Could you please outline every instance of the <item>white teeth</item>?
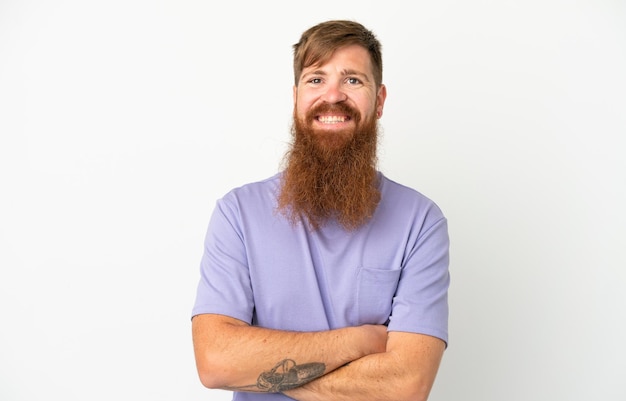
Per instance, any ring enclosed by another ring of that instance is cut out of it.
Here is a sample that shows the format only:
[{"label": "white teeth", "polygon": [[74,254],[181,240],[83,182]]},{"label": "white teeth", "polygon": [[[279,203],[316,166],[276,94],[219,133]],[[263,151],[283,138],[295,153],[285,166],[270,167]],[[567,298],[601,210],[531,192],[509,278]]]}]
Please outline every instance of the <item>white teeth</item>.
[{"label": "white teeth", "polygon": [[332,124],[342,122],[343,122],[347,119],[343,116],[320,116],[318,120],[323,123]]}]

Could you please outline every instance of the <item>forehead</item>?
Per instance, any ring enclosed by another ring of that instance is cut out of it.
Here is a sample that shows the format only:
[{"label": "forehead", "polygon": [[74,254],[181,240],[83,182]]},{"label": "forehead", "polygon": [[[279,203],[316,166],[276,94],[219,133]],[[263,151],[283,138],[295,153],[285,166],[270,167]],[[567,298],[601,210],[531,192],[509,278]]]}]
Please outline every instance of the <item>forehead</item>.
[{"label": "forehead", "polygon": [[335,50],[328,59],[319,62],[303,69],[303,73],[311,72],[315,70],[336,69],[354,70],[359,72],[368,76],[372,74],[372,68],[371,57],[367,49],[359,45],[348,45]]}]

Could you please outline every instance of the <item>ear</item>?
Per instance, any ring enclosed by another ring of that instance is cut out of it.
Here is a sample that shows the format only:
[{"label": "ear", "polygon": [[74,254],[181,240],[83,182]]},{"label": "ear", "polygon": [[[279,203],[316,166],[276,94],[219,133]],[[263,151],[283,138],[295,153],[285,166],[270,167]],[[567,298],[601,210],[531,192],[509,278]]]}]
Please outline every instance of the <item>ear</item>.
[{"label": "ear", "polygon": [[381,84],[380,88],[378,89],[377,98],[376,112],[377,118],[381,118],[383,114],[383,110],[386,97],[387,96],[386,87],[384,84]]}]

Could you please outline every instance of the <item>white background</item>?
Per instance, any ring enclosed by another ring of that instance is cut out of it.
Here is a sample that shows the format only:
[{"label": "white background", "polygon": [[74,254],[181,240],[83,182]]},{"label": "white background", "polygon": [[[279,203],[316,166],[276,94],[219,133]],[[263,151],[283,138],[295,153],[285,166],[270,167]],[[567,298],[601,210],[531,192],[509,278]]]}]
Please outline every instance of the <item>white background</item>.
[{"label": "white background", "polygon": [[356,19],[374,30],[383,44],[388,99],[382,122],[380,168],[391,178],[415,188],[435,200],[449,218],[452,262],[450,342],[430,401],[626,400],[626,328],[626,211],[626,3],[618,0],[439,1],[435,2],[349,1],[286,2],[155,0],[66,1],[0,0],[0,400],[228,400],[230,393],[203,389],[196,376],[191,344],[190,319],[205,229],[216,199],[233,187],[277,173],[289,136],[292,81],[291,46],[307,27],[330,18]]}]

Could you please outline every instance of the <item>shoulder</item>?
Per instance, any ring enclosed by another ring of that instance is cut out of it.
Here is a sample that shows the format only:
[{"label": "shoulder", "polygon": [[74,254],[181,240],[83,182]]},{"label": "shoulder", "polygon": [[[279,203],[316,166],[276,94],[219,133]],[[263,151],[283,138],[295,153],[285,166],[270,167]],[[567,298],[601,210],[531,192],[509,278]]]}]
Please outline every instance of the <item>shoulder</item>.
[{"label": "shoulder", "polygon": [[234,188],[217,200],[214,214],[222,215],[225,219],[233,224],[249,224],[256,221],[263,222],[274,217],[277,204],[277,196],[280,184],[281,173],[262,180],[248,183]]},{"label": "shoulder", "polygon": [[220,200],[223,202],[238,202],[258,201],[269,198],[275,198],[277,192],[280,184],[281,173],[276,174],[263,180],[248,183],[234,188],[227,192]]},{"label": "shoulder", "polygon": [[443,214],[440,208],[432,199],[415,189],[397,182],[387,177],[383,174],[379,173],[381,197],[382,203],[394,209],[401,209],[406,212],[411,211],[420,214],[424,213],[443,218]]}]

